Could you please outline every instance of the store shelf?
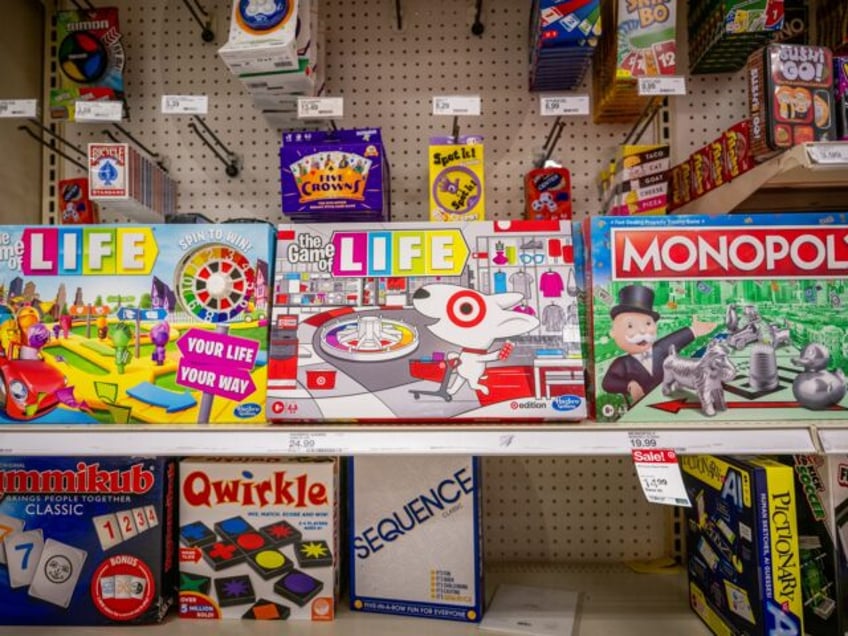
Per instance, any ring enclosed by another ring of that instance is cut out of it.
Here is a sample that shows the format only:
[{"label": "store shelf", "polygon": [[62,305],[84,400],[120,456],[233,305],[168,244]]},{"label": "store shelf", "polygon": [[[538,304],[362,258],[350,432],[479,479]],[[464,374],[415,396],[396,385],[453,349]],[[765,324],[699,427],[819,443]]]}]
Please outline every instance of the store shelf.
[{"label": "store shelf", "polygon": [[816,432],[820,443],[820,447],[823,452],[827,454],[848,454],[848,425],[830,424],[823,424],[818,426]]},{"label": "store shelf", "polygon": [[[848,188],[848,142],[817,142],[797,146],[757,166],[748,172],[677,210],[679,214],[696,213],[720,214],[734,211],[741,207],[745,209],[775,209],[775,204],[780,209],[844,208],[845,204],[845,188]],[[804,190],[805,198],[801,200],[791,196],[791,191]],[[814,199],[821,193],[820,200],[814,207],[807,195],[811,190]],[[837,199],[832,192],[817,192],[836,189],[842,204],[836,204]],[[774,198],[783,199],[779,203]]]},{"label": "store shelf", "polygon": [[[636,574],[621,565],[564,567],[546,566],[509,566],[490,568],[487,572],[487,587],[492,592],[500,582],[563,588],[581,592],[579,619],[575,632],[583,636],[654,636],[658,634],[683,634],[694,636],[710,634],[688,608],[685,574],[679,570],[672,574]],[[324,636],[397,636],[403,634],[427,634],[431,636],[467,636],[488,634],[476,626],[445,622],[353,613],[343,608],[333,624],[286,623],[284,630],[287,635],[295,636],[320,634]],[[280,623],[245,621],[182,621],[171,619],[161,626],[144,628],[144,636],[262,636],[282,633]],[[0,636],[53,636],[58,630],[54,627],[0,627]],[[109,636],[126,633],[124,627],[111,628],[61,628],[62,636]]]},{"label": "store shelf", "polygon": [[139,454],[195,456],[199,455],[310,454],[328,455],[397,454],[462,454],[515,456],[530,455],[556,456],[629,455],[632,447],[672,448],[681,453],[760,453],[764,454],[813,453],[816,449],[811,426],[796,422],[788,423],[717,422],[706,425],[658,425],[540,424],[492,426],[486,425],[329,426],[229,428],[225,427],[119,426],[5,426],[0,429],[0,455],[42,455],[61,454],[71,448],[80,455],[114,455]]}]

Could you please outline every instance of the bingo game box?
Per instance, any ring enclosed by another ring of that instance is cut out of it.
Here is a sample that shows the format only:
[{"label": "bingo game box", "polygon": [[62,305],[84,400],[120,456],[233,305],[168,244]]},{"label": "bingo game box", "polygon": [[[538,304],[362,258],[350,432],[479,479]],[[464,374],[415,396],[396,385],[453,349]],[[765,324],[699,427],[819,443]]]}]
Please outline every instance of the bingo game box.
[{"label": "bingo game box", "polygon": [[579,419],[585,416],[584,367],[581,351],[570,222],[564,221],[505,221],[444,224],[423,223],[306,225],[281,226],[278,233],[270,350],[268,416],[276,421],[336,419],[384,420],[465,418],[530,419]]},{"label": "bingo game box", "polygon": [[272,620],[301,619],[317,621],[333,621],[338,590],[339,528],[337,492],[338,488],[338,464],[335,458],[311,460],[275,458],[199,459],[184,459],[180,465],[180,557],[179,613],[182,618]]},{"label": "bingo game box", "polygon": [[267,341],[268,285],[273,246],[273,229],[263,223],[224,225],[187,225],[56,227],[0,226],[0,421],[56,423],[131,423],[264,422]]},{"label": "bingo game box", "polygon": [[156,623],[162,619],[175,599],[177,563],[174,555],[176,462],[163,458],[113,457],[107,458],[7,457],[0,459],[0,624],[89,625]]},{"label": "bingo game box", "polygon": [[636,422],[845,419],[847,406],[845,372],[848,368],[848,348],[845,344],[848,262],[848,215],[811,214],[655,217],[595,217],[586,222],[589,341],[593,348],[593,397],[598,420]]},{"label": "bingo game box", "polygon": [[715,634],[734,634],[803,636],[804,603],[802,592],[795,489],[792,468],[769,459],[739,459],[703,455],[680,457],[683,477],[692,507],[686,508],[686,526],[690,603],[692,608]]},{"label": "bingo game box", "polygon": [[350,546],[350,597],[352,610],[477,623],[481,619],[483,599],[479,459],[467,456],[454,457],[356,457],[351,460],[348,473]]}]

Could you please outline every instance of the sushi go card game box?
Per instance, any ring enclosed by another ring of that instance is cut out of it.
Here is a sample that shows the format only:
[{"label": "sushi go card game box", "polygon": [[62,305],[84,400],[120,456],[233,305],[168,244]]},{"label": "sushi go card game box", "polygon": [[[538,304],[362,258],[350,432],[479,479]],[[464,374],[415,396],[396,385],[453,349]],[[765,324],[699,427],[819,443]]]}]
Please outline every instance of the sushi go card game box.
[{"label": "sushi go card game box", "polygon": [[350,586],[351,609],[359,611],[479,623],[483,603],[481,509],[479,459],[467,456],[449,457],[363,457],[351,459],[348,475]]},{"label": "sushi go card game box", "polygon": [[342,419],[379,420],[417,419],[582,419],[585,415],[584,364],[581,355],[578,303],[570,221],[503,221],[499,222],[431,223],[281,225],[278,231],[270,346],[268,417],[275,421]]},{"label": "sushi go card game box", "polygon": [[338,590],[339,521],[338,502],[338,464],[335,458],[301,459],[270,458],[186,459],[180,463],[179,594],[179,613],[182,618],[212,619],[291,620],[333,621]]},{"label": "sushi go card game box", "polygon": [[757,420],[844,419],[848,402],[845,397],[848,350],[844,347],[848,293],[848,215],[812,213],[808,214],[656,217],[596,217],[586,221],[588,310],[587,318],[592,401],[599,421],[646,422],[688,422]]},{"label": "sushi go card game box", "polygon": [[176,462],[163,458],[117,457],[104,458],[6,457],[0,459],[0,624],[33,625],[102,625],[155,623],[162,620],[175,598],[177,569],[174,534],[176,529],[175,500]]},{"label": "sushi go card game box", "polygon": [[273,251],[273,229],[265,224],[202,225],[101,225],[80,227],[0,226],[0,422],[67,423],[256,423],[264,421],[270,269]]},{"label": "sushi go card game box", "polygon": [[739,459],[705,455],[680,457],[683,478],[692,507],[686,509],[686,528],[690,603],[693,610],[715,634],[786,635],[801,636],[805,633],[795,487],[792,468],[769,459]]}]

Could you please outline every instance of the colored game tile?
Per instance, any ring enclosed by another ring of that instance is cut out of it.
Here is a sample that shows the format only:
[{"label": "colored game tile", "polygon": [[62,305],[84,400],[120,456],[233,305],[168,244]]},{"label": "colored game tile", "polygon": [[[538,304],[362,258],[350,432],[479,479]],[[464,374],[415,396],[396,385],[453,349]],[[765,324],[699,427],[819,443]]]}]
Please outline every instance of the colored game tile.
[{"label": "colored game tile", "polygon": [[276,546],[282,546],[291,544],[302,540],[302,534],[296,527],[285,521],[281,520],[269,525],[263,527],[259,530]]},{"label": "colored game tile", "polygon": [[314,541],[303,541],[296,544],[295,551],[298,563],[301,568],[307,568],[329,566],[333,565],[333,556],[326,541],[322,540]]},{"label": "colored game tile", "polygon": [[245,554],[235,544],[228,541],[220,541],[202,548],[203,559],[216,571],[227,568],[242,562],[245,558]]},{"label": "colored game tile", "polygon": [[247,564],[265,580],[284,574],[294,568],[292,560],[287,557],[277,549],[267,549],[252,553],[247,556]]},{"label": "colored game tile", "polygon": [[246,553],[256,552],[270,547],[270,543],[266,537],[257,531],[250,531],[239,535],[234,538],[234,542]]},{"label": "colored game tile", "polygon": [[308,602],[320,593],[323,588],[323,584],[320,580],[316,579],[301,571],[293,569],[274,584],[274,589],[277,594],[301,607],[305,606]]},{"label": "colored game tile", "polygon": [[241,534],[248,532],[255,532],[255,530],[246,520],[239,516],[232,517],[214,524],[214,530],[220,535],[234,541]]},{"label": "colored game tile", "polygon": [[180,574],[180,583],[179,590],[182,592],[196,592],[204,595],[208,595],[211,587],[211,577],[182,572]]},{"label": "colored game tile", "polygon": [[283,605],[264,599],[258,599],[252,607],[248,609],[242,617],[242,619],[255,620],[286,620],[290,614],[290,609]]},{"label": "colored game tile", "polygon": [[216,534],[200,521],[197,521],[180,527],[180,539],[185,546],[190,547],[200,547],[214,543],[217,539]]},{"label": "colored game tile", "polygon": [[221,578],[216,578],[214,584],[219,606],[224,607],[252,603],[256,601],[254,591],[249,575],[238,575],[234,576]]}]

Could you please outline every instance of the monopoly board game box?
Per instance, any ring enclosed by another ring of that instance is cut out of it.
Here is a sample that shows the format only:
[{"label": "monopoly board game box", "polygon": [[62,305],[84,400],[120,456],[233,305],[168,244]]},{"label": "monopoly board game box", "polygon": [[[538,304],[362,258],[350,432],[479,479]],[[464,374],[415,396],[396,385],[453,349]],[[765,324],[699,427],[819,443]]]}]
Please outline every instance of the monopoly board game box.
[{"label": "monopoly board game box", "polygon": [[205,458],[183,460],[180,465],[180,572],[179,613],[182,618],[272,620],[301,619],[317,621],[333,621],[338,590],[339,527],[338,512],[338,462],[335,458],[309,459],[268,458],[209,459]]},{"label": "monopoly board game box", "polygon": [[469,456],[423,457],[357,457],[350,460],[348,478],[350,581],[351,609],[361,611],[470,622],[478,622],[482,614],[483,595],[479,460]]},{"label": "monopoly board game box", "polygon": [[57,227],[0,226],[0,421],[59,423],[133,423],[262,422],[265,398],[269,274],[273,247],[273,229],[264,224],[188,225]]},{"label": "monopoly board game box", "polygon": [[0,624],[87,625],[142,624],[160,622],[175,599],[177,568],[174,545],[176,463],[166,458],[117,457],[103,458],[7,457],[0,459]]},{"label": "monopoly board game box", "polygon": [[655,217],[598,217],[587,220],[589,308],[589,343],[593,345],[593,398],[598,420],[634,422],[842,419],[846,417],[845,380],[848,358],[845,336],[848,289],[848,217],[844,214],[810,214]]},{"label": "monopoly board game box", "polygon": [[274,420],[358,419],[371,420],[468,418],[473,419],[579,419],[585,416],[584,366],[581,354],[571,226],[567,221],[505,221],[442,224],[420,223],[305,225],[283,225],[278,230],[270,349],[268,416]]},{"label": "monopoly board game box", "polygon": [[772,460],[756,458],[740,459],[705,455],[681,457],[682,473],[692,507],[686,509],[686,527],[690,606],[715,634],[733,634],[802,636],[805,632],[795,491],[792,468]]}]

